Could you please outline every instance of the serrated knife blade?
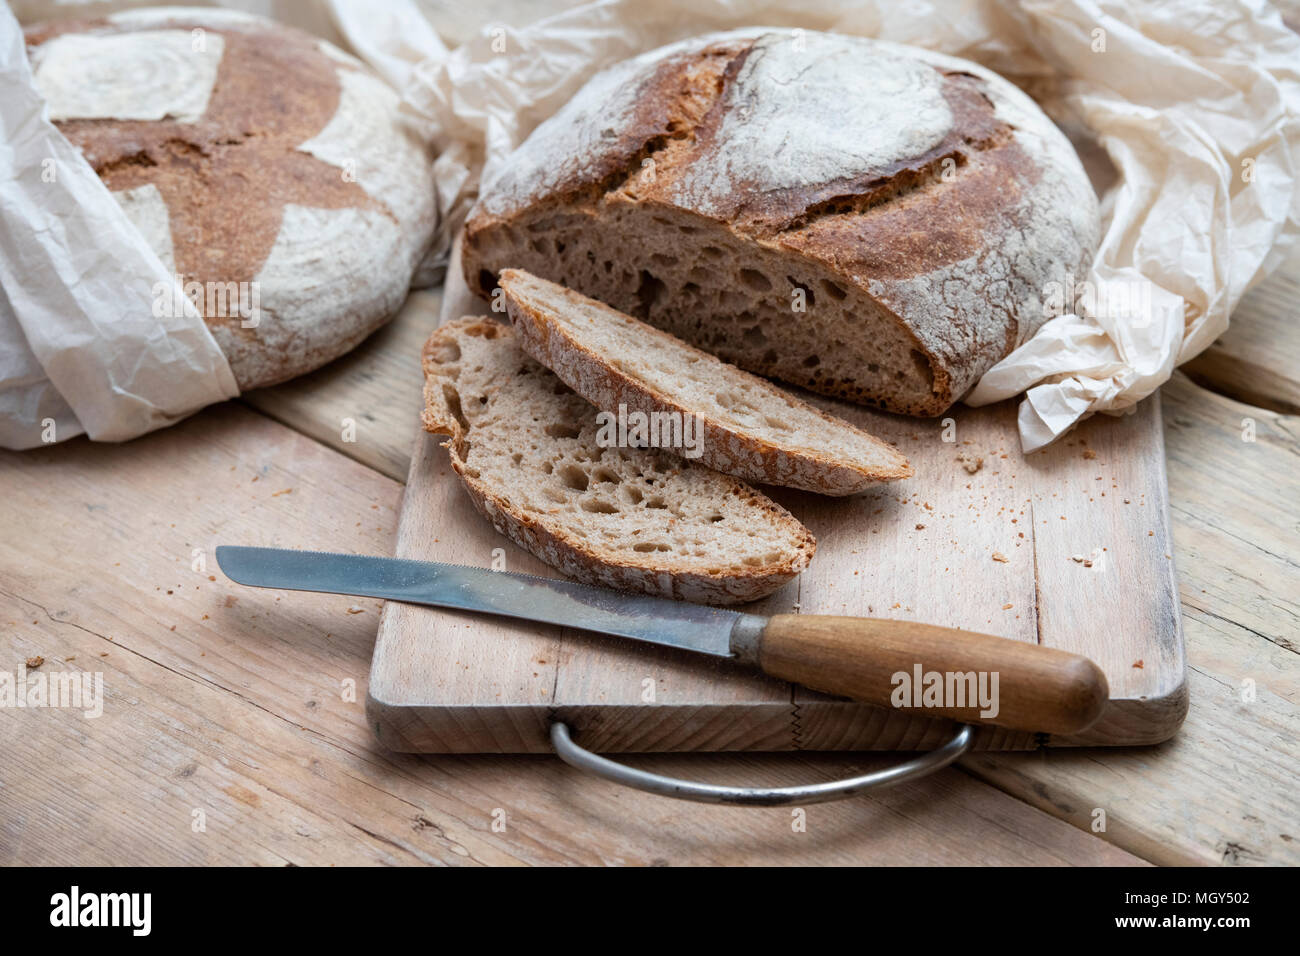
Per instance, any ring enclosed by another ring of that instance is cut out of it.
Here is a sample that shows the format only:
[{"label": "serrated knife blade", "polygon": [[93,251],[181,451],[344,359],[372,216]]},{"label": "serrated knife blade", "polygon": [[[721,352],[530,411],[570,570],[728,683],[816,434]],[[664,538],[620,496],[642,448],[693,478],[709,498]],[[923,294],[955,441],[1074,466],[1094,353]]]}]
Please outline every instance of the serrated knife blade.
[{"label": "serrated knife blade", "polygon": [[749,616],[733,611],[610,590],[569,581],[481,568],[387,557],[242,546],[217,546],[216,563],[232,581],[250,586],[354,595],[481,612],[598,632],[723,657],[733,656],[729,643],[736,621]]}]

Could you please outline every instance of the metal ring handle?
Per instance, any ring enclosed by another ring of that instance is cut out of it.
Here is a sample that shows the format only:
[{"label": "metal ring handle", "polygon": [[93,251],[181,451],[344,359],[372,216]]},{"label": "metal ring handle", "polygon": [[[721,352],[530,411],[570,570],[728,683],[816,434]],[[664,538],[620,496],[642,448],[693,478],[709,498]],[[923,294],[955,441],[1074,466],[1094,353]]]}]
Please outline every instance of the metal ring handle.
[{"label": "metal ring handle", "polygon": [[953,737],[939,748],[888,768],[852,778],[809,785],[777,788],[749,788],[724,786],[683,780],[636,769],[586,750],[575,743],[564,723],[554,722],[550,729],[551,741],[558,756],[569,765],[631,788],[674,798],[705,803],[751,806],[781,806],[827,802],[921,778],[952,763],[968,751],[973,739],[974,727],[961,724]]}]

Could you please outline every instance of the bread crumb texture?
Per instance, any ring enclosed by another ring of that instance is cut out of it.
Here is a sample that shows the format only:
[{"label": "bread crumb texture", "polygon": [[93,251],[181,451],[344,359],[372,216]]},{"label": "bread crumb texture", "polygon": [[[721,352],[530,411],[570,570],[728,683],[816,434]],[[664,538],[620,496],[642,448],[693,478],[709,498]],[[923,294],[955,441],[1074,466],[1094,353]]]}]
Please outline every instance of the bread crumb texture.
[{"label": "bread crumb texture", "polygon": [[906,458],[891,446],[847,422],[821,411],[778,387],[627,314],[524,271],[510,269],[500,275],[507,308],[522,348],[595,406],[612,414],[619,409],[648,415],[670,415],[699,424],[701,433],[693,443],[670,445],[674,451],[723,472],[746,479],[833,495],[854,494],[912,474]]},{"label": "bread crumb texture", "polygon": [[424,347],[425,428],[446,436],[450,461],[478,509],[498,531],[563,573],[588,583],[701,602],[725,604],[754,600],[781,587],[808,566],[816,547],[813,536],[786,510],[743,482],[657,449],[603,447],[598,441],[597,410],[519,348],[511,328],[486,318],[465,318],[444,325],[432,335]]}]

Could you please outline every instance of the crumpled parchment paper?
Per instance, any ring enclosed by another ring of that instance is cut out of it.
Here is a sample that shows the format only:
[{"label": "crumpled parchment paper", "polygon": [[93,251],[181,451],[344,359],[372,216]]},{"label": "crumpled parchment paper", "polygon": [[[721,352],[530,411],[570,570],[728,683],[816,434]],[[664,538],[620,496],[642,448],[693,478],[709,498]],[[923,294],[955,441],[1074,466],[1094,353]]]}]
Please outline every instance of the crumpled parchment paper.
[{"label": "crumpled parchment paper", "polygon": [[[1054,316],[1030,341],[989,371],[966,400],[979,405],[1025,393],[1018,422],[1026,450],[1042,447],[1094,411],[1121,413],[1166,381],[1175,365],[1199,353],[1227,328],[1229,314],[1247,288],[1278,266],[1300,237],[1300,41],[1265,2],[1164,0],[985,0],[764,2],[760,0],[603,0],[530,23],[490,23],[464,45],[448,53],[425,13],[414,0],[234,0],[221,4],[267,15],[317,33],[358,55],[403,92],[441,154],[434,165],[441,223],[435,251],[449,257],[443,316],[485,311],[463,285],[453,244],[482,179],[593,74],[619,60],[693,34],[753,25],[853,33],[922,46],[980,62],[1026,88],[1077,143],[1102,197],[1103,241],[1089,276],[1064,277]],[[176,322],[180,344],[159,349],[158,336],[141,336],[120,287],[107,311],[97,290],[83,298],[45,285],[80,277],[77,269],[42,277],[32,298],[80,305],[98,336],[120,321],[134,366],[117,391],[104,387],[97,396],[62,392],[73,384],[23,332],[33,321],[13,323],[0,296],[0,444],[11,444],[13,422],[86,415],[91,437],[128,437],[224,396],[220,372],[191,322]],[[185,395],[136,397],[135,378],[176,388],[192,363],[209,369]],[[24,23],[50,14],[67,16],[77,1],[17,0]],[[8,86],[0,90],[6,137],[27,135],[35,120],[17,111],[11,132]],[[130,222],[108,224],[104,208],[92,217],[101,238],[129,244]],[[57,329],[45,337],[65,345],[63,318],[47,306],[40,314]],[[7,218],[13,178],[0,166],[0,210]],[[12,41],[0,19],[6,59],[2,79],[8,85]],[[487,10],[516,10],[526,20],[530,6],[493,1]],[[1085,153],[1099,146],[1114,167],[1101,169]],[[8,227],[0,229],[0,257],[10,258]],[[0,273],[0,284],[12,299],[15,279]],[[139,3],[90,3],[91,12]],[[107,369],[76,369],[112,382]]]},{"label": "crumpled parchment paper", "polygon": [[[450,246],[483,178],[599,69],[632,55],[696,33],[753,25],[840,31],[922,46],[974,60],[1006,76],[1029,91],[1073,138],[1098,142],[1119,174],[1103,195],[1103,239],[1090,275],[1061,278],[1060,306],[1036,336],[989,371],[965,401],[978,406],[1027,392],[1018,413],[1022,444],[1031,451],[1048,443],[1093,411],[1122,412],[1155,390],[1179,363],[1199,353],[1226,329],[1231,311],[1248,287],[1277,266],[1300,234],[1300,40],[1265,3],[1114,0],[1103,5],[1083,0],[953,0],[949,2],[774,3],[757,0],[607,0],[560,14],[525,27],[491,26],[447,57],[423,62],[404,93],[409,103],[430,118],[441,154],[435,168],[444,220],[443,249]],[[484,311],[469,297],[455,260],[448,271],[443,315]]]}]

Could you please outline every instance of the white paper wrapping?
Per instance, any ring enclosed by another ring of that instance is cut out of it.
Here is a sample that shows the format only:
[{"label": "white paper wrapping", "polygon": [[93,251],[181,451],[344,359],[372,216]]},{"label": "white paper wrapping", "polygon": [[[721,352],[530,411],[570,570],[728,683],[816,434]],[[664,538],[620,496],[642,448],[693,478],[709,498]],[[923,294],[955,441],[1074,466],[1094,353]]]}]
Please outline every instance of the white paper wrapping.
[{"label": "white paper wrapping", "polygon": [[[475,197],[479,182],[595,72],[620,59],[690,35],[753,24],[854,33],[923,46],[977,61],[1024,86],[1070,134],[1090,136],[1103,147],[1120,175],[1103,197],[1103,239],[1092,273],[1069,280],[1059,315],[986,375],[966,400],[979,405],[1026,393],[1018,420],[1025,449],[1041,448],[1093,411],[1123,412],[1166,381],[1175,365],[1196,355],[1226,329],[1231,311],[1247,288],[1277,266],[1300,232],[1300,41],[1264,3],[1113,0],[1103,6],[1081,0],[955,0],[951,2],[767,3],[754,0],[611,0],[572,10],[526,27],[492,26],[445,58],[424,61],[413,74],[405,98],[433,122],[440,154],[435,173],[444,217],[441,247],[448,248]],[[454,265],[448,271],[444,315],[479,310]]]}]

